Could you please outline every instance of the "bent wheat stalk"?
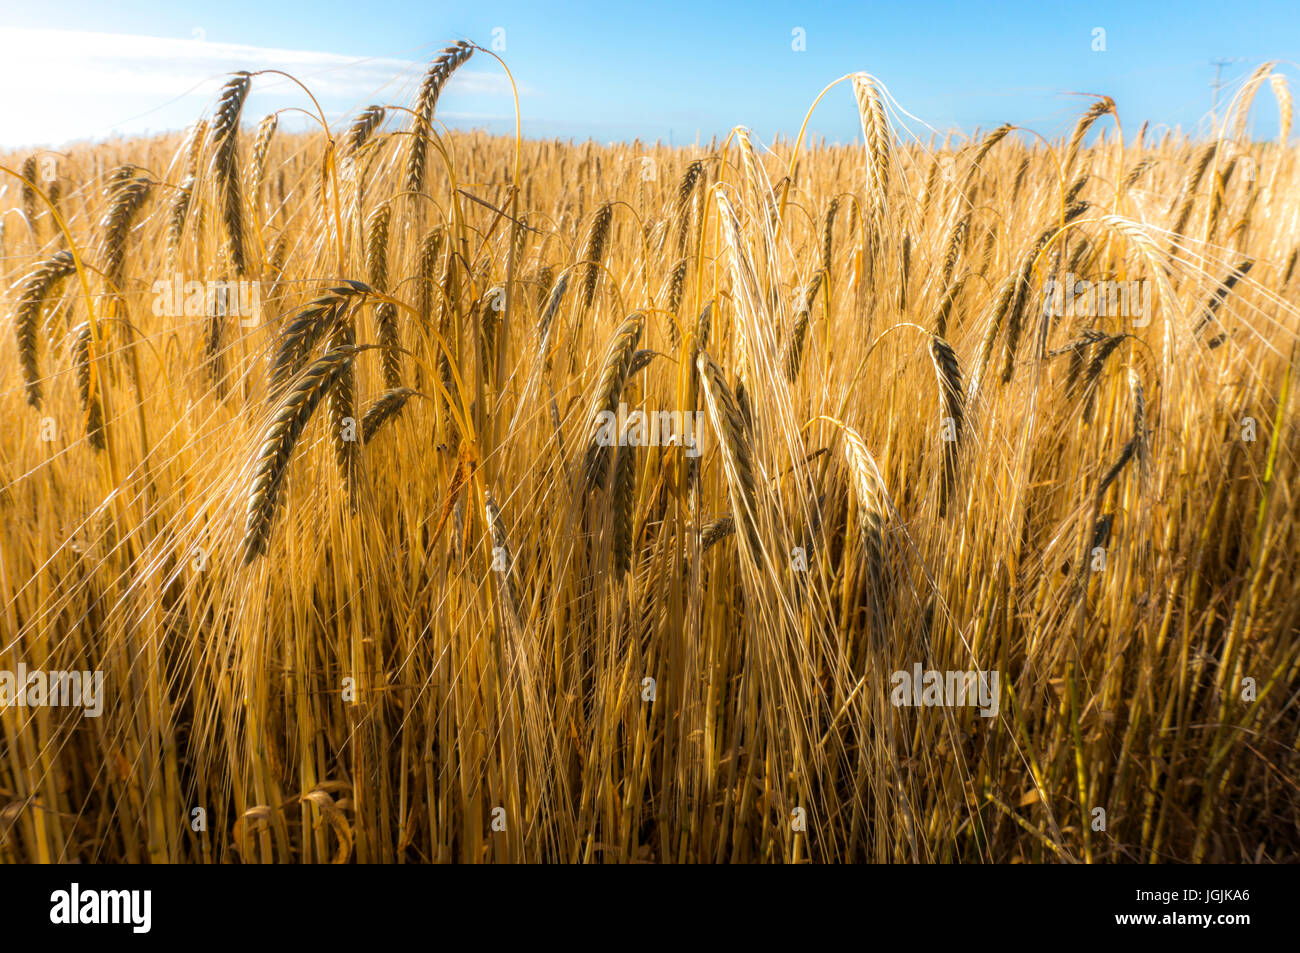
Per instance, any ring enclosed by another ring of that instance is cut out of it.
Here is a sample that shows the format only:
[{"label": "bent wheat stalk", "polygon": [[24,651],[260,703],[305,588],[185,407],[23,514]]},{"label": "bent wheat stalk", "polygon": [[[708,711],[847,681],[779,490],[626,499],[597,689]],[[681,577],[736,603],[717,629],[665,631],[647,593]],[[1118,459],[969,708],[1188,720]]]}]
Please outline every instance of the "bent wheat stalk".
[{"label": "bent wheat stalk", "polygon": [[76,270],[71,252],[64,250],[47,259],[41,261],[21,280],[14,320],[19,359],[23,371],[27,400],[32,407],[39,408],[42,398],[37,339],[37,329],[41,312],[48,298],[52,296],[60,283]]},{"label": "bent wheat stalk", "polygon": [[420,193],[424,188],[428,141],[432,131],[432,123],[437,101],[443,88],[452,74],[472,56],[475,47],[464,41],[443,49],[430,66],[422,82],[417,98],[416,115],[408,148],[404,188],[407,192]]}]

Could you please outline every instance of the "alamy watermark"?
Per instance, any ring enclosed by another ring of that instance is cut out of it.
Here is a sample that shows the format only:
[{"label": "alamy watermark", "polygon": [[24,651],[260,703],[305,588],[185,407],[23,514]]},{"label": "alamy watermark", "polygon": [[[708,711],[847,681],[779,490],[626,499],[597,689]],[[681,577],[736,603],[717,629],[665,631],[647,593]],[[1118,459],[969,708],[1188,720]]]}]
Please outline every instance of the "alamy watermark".
[{"label": "alamy watermark", "polygon": [[616,445],[638,447],[684,445],[686,456],[692,458],[700,456],[699,439],[702,433],[704,411],[667,411],[647,412],[639,410],[628,412],[627,404],[620,402],[617,414],[609,410],[601,411],[597,416],[595,440],[598,445],[607,447]]},{"label": "alamy watermark", "polygon": [[82,889],[78,882],[72,882],[69,890],[56,890],[51,895],[50,923],[57,925],[75,925],[84,924],[107,925],[117,924],[130,925],[134,934],[149,933],[151,928],[151,891],[147,889],[111,890]]},{"label": "alamy watermark", "polygon": [[226,280],[185,281],[182,275],[176,274],[169,279],[160,279],[153,284],[152,291],[154,295],[153,312],[160,317],[200,317],[214,315],[238,317],[242,326],[249,327],[255,326],[260,322],[261,310],[260,282],[256,280]]},{"label": "alamy watermark", "polygon": [[103,710],[103,673],[99,671],[55,671],[29,670],[25,663],[20,662],[15,670],[0,670],[0,709],[14,707],[83,707],[87,717],[99,717]]},{"label": "alamy watermark", "polygon": [[1049,279],[1043,286],[1044,306],[1050,315],[1057,317],[1106,317],[1131,319],[1134,327],[1145,327],[1151,321],[1151,282],[1145,279],[1091,281],[1067,272],[1063,280]]},{"label": "alamy watermark", "polygon": [[891,675],[891,703],[897,707],[953,707],[978,706],[980,715],[987,718],[995,716],[999,712],[1000,702],[999,672],[995,671],[949,671],[927,670],[918,662],[914,664],[911,671],[899,670]]}]

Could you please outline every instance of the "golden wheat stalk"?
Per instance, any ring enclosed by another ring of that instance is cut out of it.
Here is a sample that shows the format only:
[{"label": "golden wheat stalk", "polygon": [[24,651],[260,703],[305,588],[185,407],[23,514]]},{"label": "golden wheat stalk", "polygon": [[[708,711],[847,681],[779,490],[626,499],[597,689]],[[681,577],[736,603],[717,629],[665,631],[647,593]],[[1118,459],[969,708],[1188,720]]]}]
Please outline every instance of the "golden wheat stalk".
[{"label": "golden wheat stalk", "polygon": [[120,289],[122,284],[122,268],[126,254],[128,237],[133,223],[144,205],[152,189],[152,181],[135,173],[134,167],[124,166],[118,168],[111,176],[104,193],[109,203],[107,211],[101,221],[100,266],[110,289]]},{"label": "golden wheat stalk", "polygon": [[424,77],[417,97],[415,115],[408,148],[404,184],[405,192],[418,193],[423,191],[425,181],[428,141],[432,133],[433,118],[440,93],[452,74],[472,56],[475,47],[465,41],[460,41],[455,44],[443,49],[430,66]]},{"label": "golden wheat stalk", "polygon": [[644,314],[635,311],[620,325],[610,342],[599,374],[591,406],[588,414],[589,430],[583,465],[584,482],[588,492],[595,488],[604,486],[610,463],[610,447],[600,443],[603,415],[616,411],[629,375],[633,357],[644,328]]},{"label": "golden wheat stalk", "polygon": [[883,93],[876,79],[865,73],[856,73],[852,81],[866,146],[867,166],[867,193],[875,224],[882,227],[888,211],[890,183],[893,164],[893,137],[887,118]]},{"label": "golden wheat stalk", "polygon": [[939,515],[946,515],[949,499],[958,477],[958,460],[964,428],[964,401],[960,368],[954,349],[943,337],[933,334],[930,343],[930,351],[938,383],[940,398],[940,431],[943,450]]},{"label": "golden wheat stalk", "polygon": [[1073,170],[1082,146],[1083,141],[1089,128],[1102,116],[1115,113],[1115,102],[1109,97],[1105,95],[1093,103],[1077,122],[1068,145],[1065,158],[1062,164],[1062,169],[1067,178]]},{"label": "golden wheat stalk", "polygon": [[84,322],[72,330],[73,343],[71,351],[80,403],[86,423],[86,436],[92,448],[101,452],[106,446],[103,406],[99,391],[105,385],[100,375],[92,373],[90,353],[92,340],[90,322]]},{"label": "golden wheat stalk", "polygon": [[[391,204],[384,201],[373,210],[366,226],[366,267],[367,281],[375,291],[386,294],[388,290],[388,249],[391,214]],[[399,388],[401,381],[401,364],[400,341],[397,322],[397,307],[390,302],[381,301],[376,304],[374,313],[381,356],[385,386],[390,389]]]},{"label": "golden wheat stalk", "polygon": [[347,314],[371,290],[366,284],[353,281],[330,289],[323,295],[304,306],[281,330],[277,347],[272,355],[269,369],[268,392],[272,398],[278,397],[288,380],[300,370],[308,360],[313,349],[330,335]]},{"label": "golden wheat stalk", "polygon": [[218,198],[232,266],[240,278],[248,273],[244,207],[239,173],[238,134],[242,110],[251,86],[251,77],[248,72],[239,71],[223,86],[211,130],[211,139],[214,145],[211,167],[218,191]]},{"label": "golden wheat stalk", "polygon": [[70,251],[62,250],[49,258],[39,261],[20,281],[14,315],[15,330],[18,354],[24,377],[27,400],[35,409],[40,407],[42,395],[38,350],[38,325],[41,312],[47,302],[55,293],[60,283],[75,270],[75,263]]},{"label": "golden wheat stalk", "polygon": [[612,560],[615,581],[620,581],[626,576],[632,565],[634,540],[636,492],[636,459],[635,448],[626,442],[626,427],[615,460],[611,492],[611,506],[613,514]]},{"label": "golden wheat stalk", "polygon": [[386,108],[380,105],[369,105],[360,112],[349,127],[346,137],[347,152],[352,155],[359,151],[383,122],[386,114]]},{"label": "golden wheat stalk", "polygon": [[696,357],[696,364],[711,424],[718,439],[735,522],[741,527],[751,558],[756,565],[761,565],[762,548],[758,527],[759,498],[752,450],[747,426],[736,398],[727,384],[721,369],[702,349]]},{"label": "golden wheat stalk", "polygon": [[590,224],[579,255],[579,262],[584,268],[582,282],[579,288],[578,311],[579,318],[585,315],[593,303],[602,268],[606,245],[608,240],[613,211],[612,203],[606,202],[598,208]]},{"label": "golden wheat stalk", "polygon": [[311,416],[323,397],[333,389],[339,375],[352,365],[355,348],[341,347],[331,350],[313,362],[297,377],[278,405],[271,422],[264,431],[254,462],[252,479],[248,497],[243,547],[245,564],[266,553],[272,523],[279,499],[279,495],[293,450]]},{"label": "golden wheat stalk", "polygon": [[250,165],[248,188],[248,199],[255,209],[260,207],[260,197],[264,174],[271,143],[278,126],[278,113],[272,113],[263,118],[259,124],[255,137]]},{"label": "golden wheat stalk", "polygon": [[359,441],[363,444],[367,443],[386,423],[397,418],[411,397],[416,396],[418,392],[408,387],[398,387],[384,392],[374,400],[363,416],[359,430]]},{"label": "golden wheat stalk", "polygon": [[37,162],[35,156],[28,156],[22,163],[20,171],[24,181],[21,187],[21,199],[24,216],[27,220],[30,227],[35,229],[38,213],[37,195],[34,187],[30,184],[36,181],[38,173]]}]

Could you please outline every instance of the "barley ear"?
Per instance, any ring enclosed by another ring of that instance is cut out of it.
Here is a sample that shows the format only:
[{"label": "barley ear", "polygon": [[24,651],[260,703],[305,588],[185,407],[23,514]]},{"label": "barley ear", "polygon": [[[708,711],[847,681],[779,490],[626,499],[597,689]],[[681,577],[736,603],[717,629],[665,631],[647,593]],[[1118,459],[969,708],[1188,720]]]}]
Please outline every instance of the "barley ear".
[{"label": "barley ear", "polygon": [[244,208],[239,171],[238,146],[238,133],[242,110],[251,86],[251,75],[240,70],[223,86],[212,127],[211,138],[214,144],[212,172],[217,185],[220,207],[232,265],[238,276],[243,277],[248,271]]},{"label": "barley ear", "polygon": [[70,252],[64,250],[39,262],[20,282],[14,320],[18,355],[23,374],[27,401],[32,407],[40,408],[42,392],[38,353],[38,325],[41,312],[58,287],[75,269],[74,261]]},{"label": "barley ear", "polygon": [[958,476],[958,461],[964,426],[964,401],[959,363],[952,347],[945,339],[936,334],[931,337],[930,349],[938,383],[940,399],[940,432],[942,448],[942,465],[939,516],[946,515],[949,500]]},{"label": "barley ear", "polygon": [[294,448],[312,414],[322,399],[332,388],[338,375],[352,364],[354,349],[348,346],[331,350],[308,366],[295,380],[276,408],[271,422],[264,432],[253,465],[253,475],[248,498],[243,547],[245,564],[266,553],[272,523],[287,467]]},{"label": "barley ear", "polygon": [[423,192],[425,181],[428,140],[432,133],[432,124],[437,101],[443,88],[452,74],[472,56],[475,47],[464,41],[459,42],[442,50],[430,66],[422,82],[417,98],[414,122],[412,126],[408,148],[404,185],[405,191],[415,193]]},{"label": "barley ear", "polygon": [[617,437],[610,419],[614,416],[630,372],[633,357],[644,327],[644,314],[636,311],[622,323],[611,340],[598,378],[595,392],[588,416],[589,431],[583,465],[584,481],[587,492],[605,484],[610,464],[610,447]]},{"label": "barley ear", "polygon": [[73,330],[72,355],[80,404],[86,421],[86,434],[91,447],[97,451],[102,451],[106,445],[104,429],[104,413],[99,391],[104,385],[103,377],[97,373],[92,373],[90,353],[92,340],[89,322],[84,322]]},{"label": "barley ear", "polygon": [[611,503],[613,514],[613,532],[612,555],[615,580],[621,580],[631,568],[633,554],[636,493],[636,448],[628,445],[626,439],[621,439],[616,456],[611,496]]},{"label": "barley ear", "polygon": [[762,547],[758,530],[758,513],[759,503],[752,451],[745,421],[737,400],[726,383],[722,370],[704,350],[695,359],[709,417],[719,442],[734,518],[748,547],[751,559],[760,566]]}]

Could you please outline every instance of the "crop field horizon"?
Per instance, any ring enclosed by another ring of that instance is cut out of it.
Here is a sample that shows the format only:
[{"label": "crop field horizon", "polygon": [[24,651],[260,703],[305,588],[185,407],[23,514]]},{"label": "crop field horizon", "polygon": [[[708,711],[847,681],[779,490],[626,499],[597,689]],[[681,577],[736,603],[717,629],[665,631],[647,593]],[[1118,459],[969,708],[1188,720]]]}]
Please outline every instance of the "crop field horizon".
[{"label": "crop field horizon", "polygon": [[[232,73],[209,110],[184,132],[0,155],[0,860],[6,863],[1300,863],[1300,307],[1300,169],[1288,76],[1266,61],[1222,97],[1210,136],[1151,131],[1105,95],[1082,97],[1069,134],[1050,140],[1014,125],[951,134],[923,129],[880,75],[831,76],[815,111],[856,110],[862,143],[830,146],[796,126],[762,144],[745,129],[692,146],[535,140],[446,129],[437,102],[468,59],[501,71],[510,60],[462,40],[436,55],[411,102],[379,103],[304,133],[278,129],[282,111],[321,115],[305,76],[265,118],[243,108],[266,72]],[[1279,135],[1254,139],[1251,113],[1277,115]]]}]

